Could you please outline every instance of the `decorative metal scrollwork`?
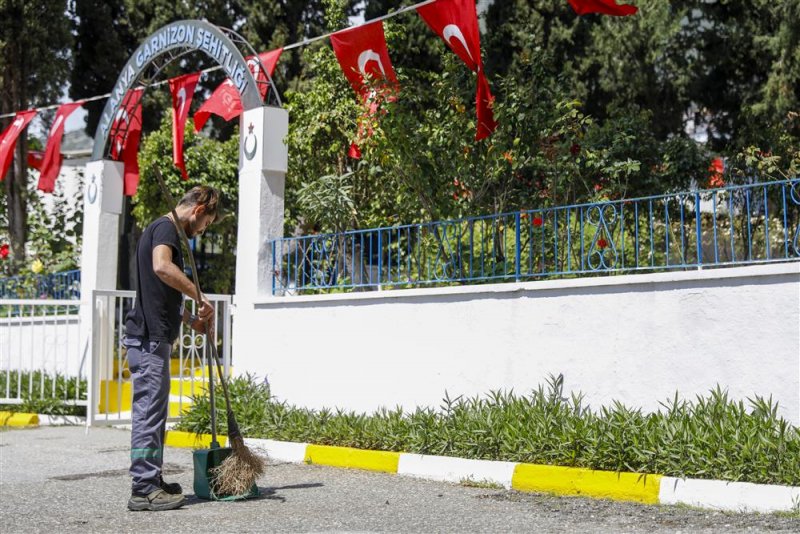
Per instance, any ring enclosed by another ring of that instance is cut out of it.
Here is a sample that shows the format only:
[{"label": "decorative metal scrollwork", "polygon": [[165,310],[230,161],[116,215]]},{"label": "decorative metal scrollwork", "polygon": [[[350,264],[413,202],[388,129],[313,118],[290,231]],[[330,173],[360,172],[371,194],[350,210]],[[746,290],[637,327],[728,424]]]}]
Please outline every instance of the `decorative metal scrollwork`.
[{"label": "decorative metal scrollwork", "polygon": [[433,235],[437,237],[436,242],[436,256],[434,262],[433,275],[435,280],[442,281],[448,281],[457,277],[458,269],[457,261],[453,252],[452,240],[458,241],[457,236],[451,234],[457,232],[457,225],[447,222],[445,223],[437,223],[432,231]]},{"label": "decorative metal scrollwork", "polygon": [[616,205],[609,203],[588,206],[586,223],[596,228],[589,248],[586,254],[587,264],[591,270],[602,270],[613,269],[616,265],[618,258],[618,254],[609,225],[613,227],[617,223],[618,215]]}]

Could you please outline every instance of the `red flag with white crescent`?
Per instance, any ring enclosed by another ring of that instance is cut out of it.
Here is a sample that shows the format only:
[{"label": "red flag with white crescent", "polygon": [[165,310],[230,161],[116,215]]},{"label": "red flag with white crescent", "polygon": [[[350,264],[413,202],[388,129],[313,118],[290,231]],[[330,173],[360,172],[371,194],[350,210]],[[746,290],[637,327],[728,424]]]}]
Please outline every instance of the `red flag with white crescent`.
[{"label": "red flag with white crescent", "polygon": [[388,52],[382,21],[378,21],[335,33],[330,38],[333,49],[341,68],[353,88],[363,101],[369,97],[370,88],[366,80],[367,76],[376,80],[386,80],[397,86],[397,79]]},{"label": "red flag with white crescent", "polygon": [[192,100],[195,88],[201,73],[193,73],[170,79],[169,84],[172,96],[173,114],[172,135],[173,133],[173,162],[181,171],[182,176],[184,180],[188,179],[188,175],[186,171],[183,150],[184,131]]},{"label": "red flag with white crescent", "polygon": [[[243,110],[239,93],[231,80],[227,78],[200,107],[194,114],[195,131],[199,132],[212,114],[222,117],[225,121],[229,121],[241,114]],[[262,100],[265,96],[270,83],[260,66],[259,62],[255,60],[255,56],[248,56],[247,63],[256,80]],[[282,48],[258,54],[260,62],[268,72],[271,79],[283,50]]]},{"label": "red flag with white crescent", "polygon": [[48,139],[43,160],[40,167],[40,175],[38,185],[38,189],[46,193],[52,193],[62,164],[63,159],[60,150],[66,120],[74,111],[82,105],[82,102],[72,102],[63,104],[57,109],[56,115],[49,131]]},{"label": "red flag with white crescent", "polygon": [[141,136],[142,124],[142,114],[140,102],[143,92],[142,88],[127,92],[122,105],[118,111],[112,124],[111,131],[112,142],[111,153],[112,159],[124,162],[124,195],[133,197],[138,186],[139,176],[138,160],[137,160],[139,140]]},{"label": "red flag with white crescent", "polygon": [[637,13],[638,8],[632,5],[626,4],[617,5],[616,0],[568,0],[574,11],[579,15],[595,13],[617,16],[629,16]]},{"label": "red flag with white crescent", "polygon": [[441,0],[417,8],[417,12],[429,27],[442,38],[452,51],[458,55],[470,69],[478,74],[476,98],[476,109],[478,120],[478,126],[476,134],[476,141],[485,138],[495,130],[497,124],[494,120],[493,113],[491,108],[493,100],[488,83],[484,75],[480,47],[480,38],[476,8],[474,0]]},{"label": "red flag with white crescent", "polygon": [[136,130],[141,130],[141,107],[139,104],[144,90],[140,88],[127,92],[124,97],[122,106],[118,109],[115,116],[110,130],[111,142],[111,157],[115,160],[120,160],[129,133]]},{"label": "red flag with white crescent", "polygon": [[4,180],[6,174],[13,160],[16,143],[20,134],[27,126],[37,113],[35,109],[17,112],[13,121],[0,135],[0,181]]}]

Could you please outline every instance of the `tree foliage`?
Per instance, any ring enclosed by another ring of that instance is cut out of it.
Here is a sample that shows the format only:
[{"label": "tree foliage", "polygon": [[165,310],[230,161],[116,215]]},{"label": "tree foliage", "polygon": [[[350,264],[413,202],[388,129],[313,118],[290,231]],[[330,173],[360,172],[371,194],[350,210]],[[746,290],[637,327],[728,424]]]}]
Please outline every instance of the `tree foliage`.
[{"label": "tree foliage", "polygon": [[[413,12],[385,22],[389,52],[401,83],[399,98],[371,116],[349,86],[328,44],[324,41],[284,53],[275,78],[290,116],[286,211],[288,233],[375,226],[627,196],[647,195],[707,184],[709,161],[718,155],[727,157],[727,181],[795,177],[800,167],[800,4],[794,1],[746,0],[689,1],[635,0],[640,12],[633,17],[577,16],[565,0],[495,0],[485,14],[482,47],[500,126],[490,138],[475,143],[474,76]],[[29,96],[4,111],[15,111],[56,95],[70,63],[39,60],[41,54],[65,57],[71,19],[75,38],[70,94],[75,99],[109,91],[129,55],[146,35],[167,23],[184,18],[203,18],[241,33],[258,52],[348,26],[347,17],[362,8],[367,20],[413,2],[409,0],[285,0],[280,2],[212,0],[197,5],[156,0],[74,0],[69,5],[70,20],[63,16],[65,5],[54,1],[34,4],[11,0],[2,5],[4,15],[0,42],[4,107],[14,80],[26,80]],[[177,195],[183,190],[171,163],[168,91],[148,91],[145,102],[145,132],[153,132],[142,146],[142,192],[134,201],[136,222],[143,224],[159,212],[148,165],[156,160],[169,174]],[[193,180],[222,184],[235,197],[236,124],[213,119],[206,138],[187,133],[187,160]],[[200,53],[166,69],[167,77],[209,66]],[[205,96],[223,79],[221,71],[202,78],[199,91]],[[92,134],[103,102],[90,105],[88,128]],[[361,159],[348,158],[348,146],[356,140],[362,151]],[[17,203],[26,195],[8,181]],[[7,66],[13,59],[23,67],[12,72]],[[5,224],[20,220],[10,209]],[[205,98],[198,95],[193,104],[195,110]],[[220,235],[235,236],[228,228]]]},{"label": "tree foliage", "polygon": [[[10,113],[52,103],[60,97],[71,65],[69,52],[72,41],[68,20],[65,16],[66,2],[58,0],[44,0],[33,2],[22,0],[4,0],[0,5],[0,107],[1,114]],[[27,147],[23,135],[16,146],[15,161],[6,177],[0,202],[8,210],[7,229],[12,251],[12,270],[22,263],[25,253],[25,244],[28,236]],[[2,119],[0,127],[5,128],[13,119]]]}]

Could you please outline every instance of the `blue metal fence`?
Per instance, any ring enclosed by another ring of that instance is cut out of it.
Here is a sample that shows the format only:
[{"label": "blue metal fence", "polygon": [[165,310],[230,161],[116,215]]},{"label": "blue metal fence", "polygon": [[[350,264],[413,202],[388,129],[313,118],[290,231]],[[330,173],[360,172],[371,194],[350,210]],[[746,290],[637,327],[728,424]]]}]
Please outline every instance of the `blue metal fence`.
[{"label": "blue metal fence", "polygon": [[309,294],[360,289],[401,288],[540,279],[547,277],[569,277],[700,268],[800,260],[800,179],[787,180],[638,198],[546,208],[455,220],[271,240],[273,256],[273,294]]},{"label": "blue metal fence", "polygon": [[72,270],[58,273],[38,275],[30,275],[0,278],[0,299],[44,299],[67,300],[80,300],[80,288],[81,274],[80,270]]}]

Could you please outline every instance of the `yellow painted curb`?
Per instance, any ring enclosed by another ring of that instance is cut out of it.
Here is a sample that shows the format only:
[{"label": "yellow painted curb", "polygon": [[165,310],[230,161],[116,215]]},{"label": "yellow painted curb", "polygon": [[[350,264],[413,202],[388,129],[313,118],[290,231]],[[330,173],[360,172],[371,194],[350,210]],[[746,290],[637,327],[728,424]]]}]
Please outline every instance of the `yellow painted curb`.
[{"label": "yellow painted curb", "polygon": [[39,421],[38,414],[26,413],[19,413],[3,411],[0,411],[0,426],[20,427],[39,426]]},{"label": "yellow painted curb", "polygon": [[[202,448],[209,448],[211,443],[211,434],[196,434],[188,432],[176,431],[170,430],[166,432],[165,445],[173,447],[201,449]],[[227,446],[227,436],[218,435],[217,439],[221,447]]]},{"label": "yellow painted curb", "polygon": [[562,495],[578,495],[609,499],[639,502],[649,504],[657,504],[659,500],[659,492],[662,475],[629,473],[625,472],[598,471],[587,469],[528,464],[520,463],[515,468],[512,479],[512,488],[518,490],[552,493]]},{"label": "yellow painted curb", "polygon": [[344,467],[391,473],[397,473],[400,455],[396,452],[363,450],[345,447],[317,445],[310,444],[306,446],[305,461],[309,463],[339,467]]}]

